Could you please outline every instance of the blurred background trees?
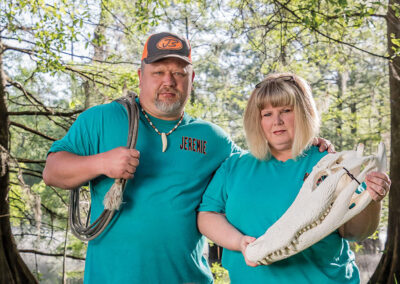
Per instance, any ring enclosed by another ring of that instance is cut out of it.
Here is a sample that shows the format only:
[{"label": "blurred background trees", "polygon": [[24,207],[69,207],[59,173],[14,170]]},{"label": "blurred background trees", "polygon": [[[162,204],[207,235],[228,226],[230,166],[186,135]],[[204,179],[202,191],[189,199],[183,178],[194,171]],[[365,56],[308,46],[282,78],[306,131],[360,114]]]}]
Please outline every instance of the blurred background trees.
[{"label": "blurred background trees", "polygon": [[[295,72],[310,82],[322,120],[321,136],[331,140],[338,151],[352,149],[358,143],[364,143],[368,152],[375,152],[378,142],[383,140],[390,151],[390,174],[393,182],[388,203],[386,199],[381,231],[364,243],[354,244],[358,261],[362,261],[365,254],[374,254],[372,267],[360,266],[366,276],[364,282],[372,276],[379,258],[382,258],[371,283],[396,283],[399,279],[399,218],[400,170],[399,103],[398,48],[400,44],[399,23],[399,1],[379,2],[375,1],[331,0],[198,1],[180,0],[173,1],[73,0],[36,1],[20,0],[0,0],[0,227],[0,283],[52,283],[57,282],[82,283],[86,245],[75,238],[68,232],[67,214],[68,192],[44,185],[41,176],[47,151],[53,141],[62,137],[80,112],[96,104],[109,102],[129,90],[137,91],[137,70],[145,40],[150,33],[168,30],[184,35],[190,40],[196,73],[195,86],[187,110],[192,115],[214,122],[224,128],[242,148],[246,148],[242,127],[242,114],[252,88],[268,73],[286,71]],[[214,274],[227,278],[219,267],[215,266]]]}]

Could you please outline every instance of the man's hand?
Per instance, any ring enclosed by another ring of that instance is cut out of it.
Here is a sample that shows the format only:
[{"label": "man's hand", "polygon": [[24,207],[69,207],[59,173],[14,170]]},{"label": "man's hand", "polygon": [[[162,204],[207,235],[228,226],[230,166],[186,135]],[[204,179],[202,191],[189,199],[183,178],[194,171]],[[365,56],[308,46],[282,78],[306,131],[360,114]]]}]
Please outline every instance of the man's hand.
[{"label": "man's hand", "polygon": [[335,153],[335,150],[333,145],[330,141],[323,138],[317,137],[313,139],[313,143],[311,143],[315,146],[319,146],[319,151],[321,152],[328,151],[328,153]]},{"label": "man's hand", "polygon": [[132,179],[139,163],[140,152],[135,149],[129,149],[125,147],[119,147],[106,152],[101,154],[101,161],[103,170],[103,174],[111,178],[116,179],[121,178],[126,179]]}]

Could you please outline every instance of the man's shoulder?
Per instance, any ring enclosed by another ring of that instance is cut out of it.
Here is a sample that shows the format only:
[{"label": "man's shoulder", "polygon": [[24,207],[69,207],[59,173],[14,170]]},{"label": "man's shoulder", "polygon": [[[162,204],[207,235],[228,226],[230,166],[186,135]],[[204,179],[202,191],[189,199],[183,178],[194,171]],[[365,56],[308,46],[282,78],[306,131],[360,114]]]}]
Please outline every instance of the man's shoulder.
[{"label": "man's shoulder", "polygon": [[116,101],[112,101],[112,102],[96,105],[91,107],[84,111],[87,112],[99,112],[114,111],[118,110],[122,108],[124,106]]},{"label": "man's shoulder", "polygon": [[219,126],[215,124],[205,120],[197,118],[193,118],[189,115],[185,114],[185,125],[181,129],[184,136],[190,137],[206,141],[208,149],[213,150],[215,154],[219,153],[223,155],[224,159],[231,153],[240,151],[240,149],[233,141],[227,133]]},{"label": "man's shoulder", "polygon": [[121,112],[124,108],[122,105],[114,101],[113,102],[97,105],[91,107],[87,109],[78,116],[81,119],[89,119],[94,118],[98,119],[99,117],[100,116],[117,113],[117,112]]},{"label": "man's shoulder", "polygon": [[228,135],[221,127],[214,123],[204,120],[200,118],[194,118],[189,115],[188,116],[188,124],[199,128],[200,129],[204,129],[211,132],[219,134],[219,135],[228,136]]},{"label": "man's shoulder", "polygon": [[208,121],[204,120],[203,119],[194,117],[189,114],[185,112],[185,115],[187,119],[188,123],[192,124],[207,125],[211,126],[212,125],[216,126],[215,124]]}]

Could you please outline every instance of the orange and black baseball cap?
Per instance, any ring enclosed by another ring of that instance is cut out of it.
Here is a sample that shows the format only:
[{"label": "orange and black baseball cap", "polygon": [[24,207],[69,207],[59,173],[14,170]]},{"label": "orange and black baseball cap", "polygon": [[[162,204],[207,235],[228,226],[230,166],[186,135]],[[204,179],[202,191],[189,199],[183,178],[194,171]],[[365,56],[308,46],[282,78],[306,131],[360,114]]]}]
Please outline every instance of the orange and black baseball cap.
[{"label": "orange and black baseball cap", "polygon": [[177,58],[181,59],[190,64],[192,63],[191,56],[191,48],[188,40],[175,34],[166,32],[152,34],[147,40],[145,44],[142,57],[142,61],[147,64],[149,64],[165,58]]}]

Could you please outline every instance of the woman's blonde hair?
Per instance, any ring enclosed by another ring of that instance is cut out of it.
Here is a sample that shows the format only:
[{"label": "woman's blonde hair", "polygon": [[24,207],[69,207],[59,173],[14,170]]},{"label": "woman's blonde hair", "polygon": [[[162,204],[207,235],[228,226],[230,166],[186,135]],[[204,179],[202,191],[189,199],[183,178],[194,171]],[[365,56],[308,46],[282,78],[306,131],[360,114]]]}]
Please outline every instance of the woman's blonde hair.
[{"label": "woman's blonde hair", "polygon": [[294,110],[295,120],[295,130],[294,139],[292,147],[292,157],[295,158],[299,155],[312,144],[312,140],[316,137],[319,131],[319,119],[315,104],[309,84],[302,78],[296,75],[288,73],[269,74],[263,81],[257,84],[250,97],[244,115],[244,128],[247,142],[250,152],[258,159],[269,159],[271,155],[270,148],[263,131],[261,124],[261,112],[268,104],[273,107],[288,106],[292,106]]}]

